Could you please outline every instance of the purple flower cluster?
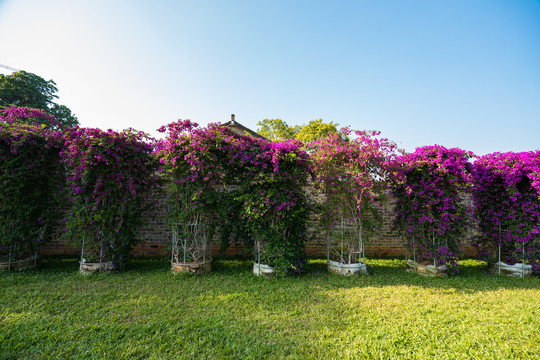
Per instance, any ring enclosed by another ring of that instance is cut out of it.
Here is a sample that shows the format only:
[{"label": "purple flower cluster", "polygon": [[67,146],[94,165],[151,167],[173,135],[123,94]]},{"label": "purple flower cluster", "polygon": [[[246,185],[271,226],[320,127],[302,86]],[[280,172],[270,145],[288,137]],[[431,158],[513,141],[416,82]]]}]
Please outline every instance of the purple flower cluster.
[{"label": "purple flower cluster", "polygon": [[[318,193],[325,199],[319,213],[325,227],[330,230],[341,220],[357,222],[367,236],[374,232],[379,222],[377,205],[383,200],[390,179],[390,193],[395,200],[395,227],[419,260],[447,266],[457,273],[457,257],[474,212],[462,197],[472,190],[476,223],[480,234],[476,241],[480,253],[487,258],[500,246],[505,262],[524,261],[533,265],[535,272],[540,273],[540,151],[517,153],[496,153],[483,156],[471,164],[472,153],[459,149],[450,149],[437,145],[418,148],[415,152],[398,156],[396,146],[376,132],[344,130],[306,145],[294,140],[275,142],[253,138],[217,124],[201,127],[189,120],[179,121],[160,128],[168,137],[158,142],[143,133],[129,129],[119,133],[111,130],[76,128],[59,131],[46,129],[46,124],[58,127],[53,117],[43,111],[27,108],[8,107],[0,110],[0,256],[16,245],[21,253],[28,253],[51,232],[56,215],[52,209],[67,208],[65,215],[61,222],[66,236],[85,243],[94,259],[125,259],[130,246],[134,244],[142,214],[153,202],[149,198],[156,189],[161,172],[170,179],[167,210],[171,224],[184,221],[194,214],[202,214],[220,224],[226,241],[242,240],[249,246],[265,250],[262,260],[282,270],[297,272],[304,268],[303,250],[306,239],[306,225],[311,207],[302,188],[310,175]],[[59,199],[61,193],[65,195],[66,204]]]},{"label": "purple flower cluster", "polygon": [[51,121],[51,116],[39,110],[24,108],[9,107],[0,109],[0,258],[9,257],[16,259],[34,254],[38,245],[50,235],[56,217],[55,204],[56,187],[60,181],[60,171],[58,157],[60,146],[60,137],[58,133],[37,125],[38,121],[32,124],[19,122],[20,119],[33,119],[44,118]]},{"label": "purple flower cluster", "polygon": [[0,108],[0,119],[4,122],[13,124],[23,122],[38,126],[52,125],[53,128],[58,129],[62,127],[61,123],[55,120],[54,116],[49,114],[42,110],[35,109],[26,107],[22,107],[10,106],[11,107]]},{"label": "purple flower cluster", "polygon": [[66,235],[80,243],[84,239],[87,257],[95,257],[91,260],[114,260],[125,259],[130,248],[137,240],[137,231],[141,224],[141,216],[150,204],[149,198],[157,185],[157,162],[152,155],[154,141],[144,133],[129,129],[119,133],[111,130],[105,131],[97,129],[75,127],[64,134],[64,147],[61,153],[61,159],[67,170],[65,193],[70,204],[64,220]]},{"label": "purple flower cluster", "polygon": [[[169,220],[171,224],[184,222],[198,212],[204,212],[207,219],[221,220],[222,228],[231,230],[223,238],[231,241],[238,237],[254,248],[255,242],[265,242],[265,253],[271,266],[281,264],[283,268],[291,268],[296,261],[295,269],[303,268],[297,264],[304,247],[299,245],[297,250],[286,249],[290,243],[302,245],[305,239],[305,223],[307,219],[304,195],[300,187],[306,183],[309,170],[308,156],[302,149],[302,143],[292,140],[277,143],[241,134],[218,124],[212,124],[202,128],[186,119],[158,129],[162,132],[167,132],[167,137],[156,145],[155,152],[171,182],[169,189]],[[226,186],[235,186],[233,191],[226,190]],[[232,228],[230,223],[240,223]]]},{"label": "purple flower cluster", "polygon": [[204,128],[200,128],[188,120],[184,120],[164,126],[158,130],[169,133],[167,138],[156,145],[156,152],[159,156],[163,165],[170,165],[168,171],[176,167],[188,166],[192,176],[181,179],[190,182],[202,181],[213,186],[224,183],[235,184],[239,182],[239,176],[244,180],[257,182],[259,177],[271,175],[273,179],[280,180],[294,181],[305,177],[308,161],[308,156],[301,148],[303,144],[294,140],[279,142],[272,142],[237,133],[230,129],[216,124],[211,124]]},{"label": "purple flower cluster", "polygon": [[536,273],[540,273],[540,241],[539,237],[540,231],[540,151],[513,153],[494,153],[483,156],[474,163],[474,182],[473,197],[477,224],[480,234],[476,242],[481,254],[491,261],[495,261],[494,257],[500,245],[504,261],[512,263],[525,261],[532,264]]},{"label": "purple flower cluster", "polygon": [[[380,204],[386,188],[386,180],[389,170],[388,162],[396,156],[396,145],[385,138],[378,138],[379,132],[357,131],[353,133],[346,127],[340,134],[333,134],[312,142],[308,145],[315,175],[314,185],[320,194],[324,195],[325,203],[321,210],[321,220],[329,230],[342,219],[351,220],[359,219],[364,230],[374,229],[379,220],[368,214],[377,214],[375,203]],[[354,139],[349,138],[354,134]]]},{"label": "purple flower cluster", "polygon": [[[472,153],[456,148],[448,149],[439,145],[417,148],[415,152],[399,156],[394,163],[394,174],[391,189],[391,193],[395,200],[395,213],[394,226],[406,241],[406,245],[415,252],[417,258],[440,264],[454,265],[450,260],[462,248],[462,241],[471,221],[472,209],[466,205],[461,196],[470,190],[472,175],[472,164],[468,161],[473,157]],[[441,249],[445,248],[444,257]]]}]

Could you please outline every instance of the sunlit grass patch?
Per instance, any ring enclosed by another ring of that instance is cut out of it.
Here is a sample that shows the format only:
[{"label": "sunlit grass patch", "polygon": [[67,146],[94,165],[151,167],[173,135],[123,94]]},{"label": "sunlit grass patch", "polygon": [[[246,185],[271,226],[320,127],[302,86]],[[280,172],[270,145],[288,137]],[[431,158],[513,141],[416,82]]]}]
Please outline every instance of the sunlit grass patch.
[{"label": "sunlit grass patch", "polygon": [[405,272],[404,260],[367,260],[374,275],[344,277],[328,273],[324,260],[311,260],[308,274],[281,279],[263,279],[252,275],[252,261],[243,259],[215,260],[212,273],[200,276],[172,275],[167,260],[138,259],[132,262],[124,273],[79,275],[77,260],[46,260],[41,270],[0,275],[0,358],[111,358],[215,358],[442,358],[540,358],[540,278],[517,279],[488,274],[484,264],[471,260],[461,261],[462,275],[448,278],[425,278]]}]

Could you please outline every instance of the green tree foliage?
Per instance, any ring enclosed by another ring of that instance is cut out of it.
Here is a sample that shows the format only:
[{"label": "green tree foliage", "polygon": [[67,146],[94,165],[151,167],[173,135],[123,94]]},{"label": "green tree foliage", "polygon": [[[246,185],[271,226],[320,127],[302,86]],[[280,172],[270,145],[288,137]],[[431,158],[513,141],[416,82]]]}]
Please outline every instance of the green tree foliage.
[{"label": "green tree foliage", "polygon": [[263,121],[259,121],[258,124],[257,132],[268,139],[274,141],[280,141],[292,139],[300,140],[306,144],[310,142],[332,134],[339,133],[338,124],[333,122],[325,123],[322,119],[312,120],[307,124],[302,125],[290,126],[284,121],[281,119],[264,119]]},{"label": "green tree foliage", "polygon": [[[58,98],[56,94],[58,90],[56,84],[53,80],[46,80],[37,75],[23,71],[19,71],[9,75],[0,74],[0,107],[14,106],[21,107],[26,107],[43,110],[54,116],[56,121],[65,126],[71,127],[79,124],[77,119],[66,106],[55,103],[54,100]],[[53,127],[50,123],[49,127]]]},{"label": "green tree foliage", "polygon": [[312,141],[317,140],[330,135],[339,133],[338,124],[333,122],[325,123],[321,118],[316,120],[312,120],[307,124],[302,126],[300,130],[296,135],[296,139],[300,140],[306,144]]},{"label": "green tree foliage", "polygon": [[261,135],[272,141],[281,141],[290,139],[294,139],[300,130],[299,126],[290,127],[286,122],[281,119],[265,119],[257,123],[258,127],[257,132]]}]

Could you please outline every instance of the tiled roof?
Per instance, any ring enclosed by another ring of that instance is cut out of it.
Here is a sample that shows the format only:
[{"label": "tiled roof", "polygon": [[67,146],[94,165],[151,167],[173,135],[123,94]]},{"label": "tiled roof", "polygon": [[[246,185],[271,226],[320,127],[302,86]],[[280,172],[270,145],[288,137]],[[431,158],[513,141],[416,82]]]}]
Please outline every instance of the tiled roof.
[{"label": "tiled roof", "polygon": [[251,135],[252,136],[257,138],[266,139],[266,138],[254,131],[235,121],[235,117],[233,113],[231,116],[231,120],[221,125],[230,128],[234,131]]}]

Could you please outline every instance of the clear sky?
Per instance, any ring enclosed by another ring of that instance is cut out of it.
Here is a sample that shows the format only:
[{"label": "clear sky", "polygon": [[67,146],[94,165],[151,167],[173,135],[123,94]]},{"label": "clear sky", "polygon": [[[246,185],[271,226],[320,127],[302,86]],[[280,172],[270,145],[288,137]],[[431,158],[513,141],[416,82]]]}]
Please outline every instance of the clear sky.
[{"label": "clear sky", "polygon": [[73,111],[83,126],[119,129],[131,127],[156,135],[155,129],[178,119],[190,119],[201,124],[228,121],[233,112],[240,123],[255,130],[257,122],[266,118],[281,118],[292,126],[320,118],[357,129],[376,129],[410,152],[417,146],[437,144],[470,150],[479,155],[497,151],[524,151],[540,149],[540,0],[359,0],[355,1],[245,0],[138,1],[134,0],[0,0],[0,64],[32,72],[57,83],[61,102]]}]

